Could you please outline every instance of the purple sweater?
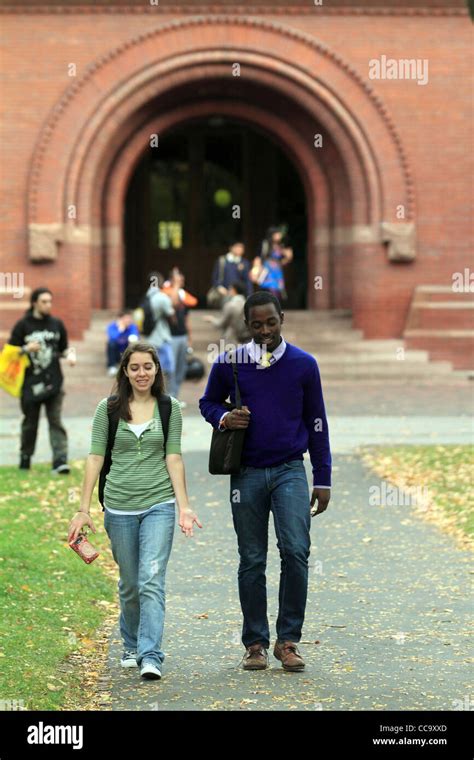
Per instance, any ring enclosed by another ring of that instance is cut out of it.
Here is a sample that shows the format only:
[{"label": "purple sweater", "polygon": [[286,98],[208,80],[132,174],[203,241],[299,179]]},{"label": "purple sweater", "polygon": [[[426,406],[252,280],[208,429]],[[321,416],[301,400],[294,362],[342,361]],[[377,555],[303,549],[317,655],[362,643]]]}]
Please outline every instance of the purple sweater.
[{"label": "purple sweater", "polygon": [[[249,359],[246,347],[240,347],[237,352],[238,381],[243,405],[247,405],[251,413],[250,422],[246,432],[241,462],[243,466],[271,467],[296,459],[302,459],[304,452],[309,450],[313,474],[313,486],[331,486],[331,455],[329,441],[329,434],[318,366],[316,361],[310,354],[287,342],[284,354],[270,367],[263,369]],[[236,403],[231,362],[225,362],[226,353],[221,353],[212,365],[204,395],[198,400],[202,416],[216,429],[222,415],[226,410],[222,403],[230,396],[231,403]]]}]

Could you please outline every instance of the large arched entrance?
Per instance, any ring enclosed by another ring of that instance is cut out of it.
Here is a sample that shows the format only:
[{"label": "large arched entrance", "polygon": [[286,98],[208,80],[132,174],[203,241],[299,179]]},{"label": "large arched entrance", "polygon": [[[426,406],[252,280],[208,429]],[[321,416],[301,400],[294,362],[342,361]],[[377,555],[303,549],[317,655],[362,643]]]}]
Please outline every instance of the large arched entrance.
[{"label": "large arched entrance", "polygon": [[241,240],[245,245],[245,255],[251,261],[259,251],[261,241],[268,227],[277,223],[285,227],[294,252],[293,263],[284,270],[287,298],[285,308],[306,308],[307,274],[306,250],[307,236],[306,201],[304,188],[295,165],[268,133],[235,119],[212,113],[208,118],[190,121],[174,128],[160,137],[156,146],[148,148],[133,173],[126,193],[124,231],[125,244],[124,297],[126,306],[133,307],[139,302],[146,287],[148,273],[156,269],[166,275],[172,266],[179,266],[186,276],[187,287],[205,304],[205,295],[210,285],[213,266],[218,256],[226,252],[232,240]]},{"label": "large arched entrance", "polygon": [[[394,265],[387,253],[385,233],[399,239],[414,224],[415,196],[409,164],[401,140],[383,102],[360,75],[339,55],[305,34],[265,20],[226,16],[206,16],[165,24],[122,43],[88,67],[86,73],[67,90],[45,124],[33,154],[28,197],[29,256],[33,262],[61,260],[64,298],[77,303],[76,324],[79,329],[88,327],[91,308],[119,308],[125,304],[125,248],[124,213],[127,191],[134,173],[147,150],[152,135],[165,136],[189,121],[220,117],[242,123],[269,136],[295,166],[304,188],[307,209],[306,304],[309,309],[350,308],[355,326],[363,329],[369,338],[400,335],[412,288],[401,267]],[[82,286],[84,280],[91,284],[86,292]]]}]

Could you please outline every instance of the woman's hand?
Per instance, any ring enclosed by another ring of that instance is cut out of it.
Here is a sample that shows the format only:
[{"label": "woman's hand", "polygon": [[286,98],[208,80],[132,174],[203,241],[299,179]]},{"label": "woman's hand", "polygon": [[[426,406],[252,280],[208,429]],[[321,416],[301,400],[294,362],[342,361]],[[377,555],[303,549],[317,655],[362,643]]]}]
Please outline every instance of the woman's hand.
[{"label": "woman's hand", "polygon": [[95,534],[96,532],[95,527],[91,517],[87,512],[82,511],[76,513],[70,523],[69,528],[68,539],[68,543],[72,543],[77,537],[81,531],[84,525],[88,525]]},{"label": "woman's hand", "polygon": [[179,509],[179,521],[178,523],[180,527],[182,532],[187,536],[194,536],[193,529],[194,522],[200,529],[202,526],[196,514],[189,508],[185,509]]}]

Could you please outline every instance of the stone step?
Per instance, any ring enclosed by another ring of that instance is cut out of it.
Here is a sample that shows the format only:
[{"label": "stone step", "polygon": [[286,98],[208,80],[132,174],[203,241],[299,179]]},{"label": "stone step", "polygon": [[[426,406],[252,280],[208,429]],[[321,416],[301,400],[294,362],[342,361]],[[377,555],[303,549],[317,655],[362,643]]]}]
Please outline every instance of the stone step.
[{"label": "stone step", "polygon": [[453,366],[448,362],[431,362],[424,365],[406,365],[400,361],[397,366],[391,365],[378,365],[378,366],[362,364],[346,365],[325,365],[319,363],[322,375],[326,378],[337,376],[359,378],[357,377],[379,378],[390,377],[406,378],[429,377],[435,375],[450,375]]},{"label": "stone step", "polygon": [[[418,366],[422,364],[429,364],[426,351],[405,350],[403,359],[399,359],[394,352],[368,352],[364,353],[360,352],[350,355],[336,352],[332,353],[325,353],[314,350],[308,351],[317,359],[318,363],[326,365],[352,365],[355,361],[359,364],[373,365],[382,364],[415,364]],[[81,366],[86,366],[90,368],[94,366],[101,366],[105,360],[105,353],[99,354],[78,348],[76,353]],[[194,355],[205,361],[208,354],[206,351],[199,351],[195,350]]]},{"label": "stone step", "polygon": [[469,369],[474,370],[474,339],[470,336],[474,334],[474,306],[473,293],[466,290],[462,292],[454,291],[452,287],[444,285],[420,285],[415,288],[403,335],[407,348],[427,350],[431,360],[446,359],[450,361],[454,369],[465,370]]},{"label": "stone step", "polygon": [[[340,376],[341,377],[370,377],[374,378],[393,377],[405,378],[428,377],[435,375],[450,375],[452,367],[449,361],[431,362],[426,364],[417,362],[413,363],[402,362],[384,363],[348,363],[340,362],[334,363],[321,361],[320,357],[316,357],[321,373],[324,378]],[[99,367],[95,364],[78,364],[75,368],[63,367],[64,372],[77,380],[81,379],[106,377],[104,366]],[[209,372],[211,365],[204,361],[206,376]],[[114,378],[110,378],[111,383]]]},{"label": "stone step", "polygon": [[[430,377],[434,380],[452,375],[452,367],[449,354],[432,357],[438,361],[429,362],[428,346],[416,344],[416,333],[428,332],[431,337],[433,331],[410,331],[408,338],[368,340],[363,338],[362,331],[351,328],[351,318],[348,312],[299,312],[287,312],[283,332],[285,339],[316,357],[324,379],[331,381],[357,379],[394,382],[401,379],[428,381]],[[71,341],[77,352],[78,362],[75,368],[68,368],[66,361],[62,363],[64,373],[71,383],[87,387],[87,382],[109,391],[114,379],[106,376],[105,363],[106,337],[104,328],[115,316],[115,312],[101,312],[93,312],[92,324],[85,332],[83,341]],[[226,348],[218,330],[199,317],[208,314],[218,314],[210,310],[191,311],[192,319],[191,324],[194,352],[205,364],[207,377],[211,366],[208,360],[210,347],[217,346],[219,352]],[[404,359],[397,358],[401,348],[405,348]],[[460,331],[449,331],[456,334]],[[472,331],[464,331],[470,335]]]},{"label": "stone step", "polygon": [[428,351],[431,359],[436,360],[450,360],[455,370],[474,370],[474,330],[439,330],[414,329],[405,331],[405,345],[410,349],[422,349]]},{"label": "stone step", "polygon": [[453,297],[461,301],[472,301],[474,297],[474,292],[471,290],[454,291],[452,286],[428,285],[430,286],[418,286],[416,290],[417,300],[419,302],[425,302],[448,301],[453,299]]},{"label": "stone step", "polygon": [[415,304],[412,308],[410,323],[410,329],[474,329],[474,303],[462,302],[446,302],[438,302]]}]

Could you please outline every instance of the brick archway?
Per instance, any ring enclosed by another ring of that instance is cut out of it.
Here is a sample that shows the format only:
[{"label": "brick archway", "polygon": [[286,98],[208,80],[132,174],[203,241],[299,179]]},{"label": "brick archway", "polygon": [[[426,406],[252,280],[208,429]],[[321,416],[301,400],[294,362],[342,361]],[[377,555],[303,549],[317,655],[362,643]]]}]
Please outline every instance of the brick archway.
[{"label": "brick archway", "polygon": [[[106,234],[102,255],[95,258],[95,266],[96,299],[101,300],[100,283],[105,282],[105,302],[111,308],[118,308],[123,302],[123,271],[125,254],[122,233],[123,211],[128,184],[134,169],[142,156],[150,134],[163,134],[177,126],[193,119],[202,118],[218,112],[222,116],[233,117],[251,126],[257,126],[271,134],[272,138],[300,171],[300,176],[306,193],[308,205],[308,226],[310,230],[329,225],[330,204],[328,183],[319,165],[311,161],[312,155],[307,145],[289,124],[274,117],[271,132],[268,128],[268,114],[258,106],[224,103],[218,100],[206,101],[167,111],[162,117],[154,117],[138,130],[119,153],[105,182],[102,228]],[[308,275],[311,281],[316,272],[329,276],[329,247],[322,244],[316,249],[314,243],[307,248],[310,267]],[[320,299],[316,307],[323,308],[330,305]]]},{"label": "brick archway", "polygon": [[[163,25],[116,48],[90,66],[83,78],[70,87],[45,124],[32,160],[28,197],[30,259],[38,261],[63,257],[76,265],[70,286],[72,299],[77,282],[83,277],[99,283],[101,271],[111,285],[104,304],[96,287],[94,305],[118,306],[120,300],[121,232],[118,222],[119,199],[124,197],[129,160],[129,170],[140,154],[133,137],[152,123],[148,107],[187,83],[206,83],[227,77],[230,89],[237,80],[263,88],[292,102],[302,116],[293,131],[279,124],[280,139],[295,160],[306,187],[311,228],[310,273],[326,274],[337,267],[330,253],[337,249],[344,277],[340,278],[344,299],[353,308],[355,324],[370,333],[373,314],[386,305],[386,297],[375,285],[387,264],[381,233],[382,221],[394,222],[397,206],[405,206],[407,222],[414,217],[414,193],[407,160],[399,138],[383,104],[367,84],[342,58],[303,34],[266,21],[216,16]],[[272,133],[273,113],[257,114],[257,103],[240,103],[241,117],[258,121]],[[326,149],[318,153],[313,144],[314,133],[323,133]],[[155,117],[153,123],[167,129],[167,112]],[[91,303],[83,304],[83,327],[87,326]],[[231,76],[234,62],[241,66],[241,78]],[[374,286],[370,295],[365,290],[369,273]],[[359,306],[364,302],[364,322],[358,321]],[[175,123],[187,117],[175,112]],[[167,40],[164,51],[156,42]]]}]

